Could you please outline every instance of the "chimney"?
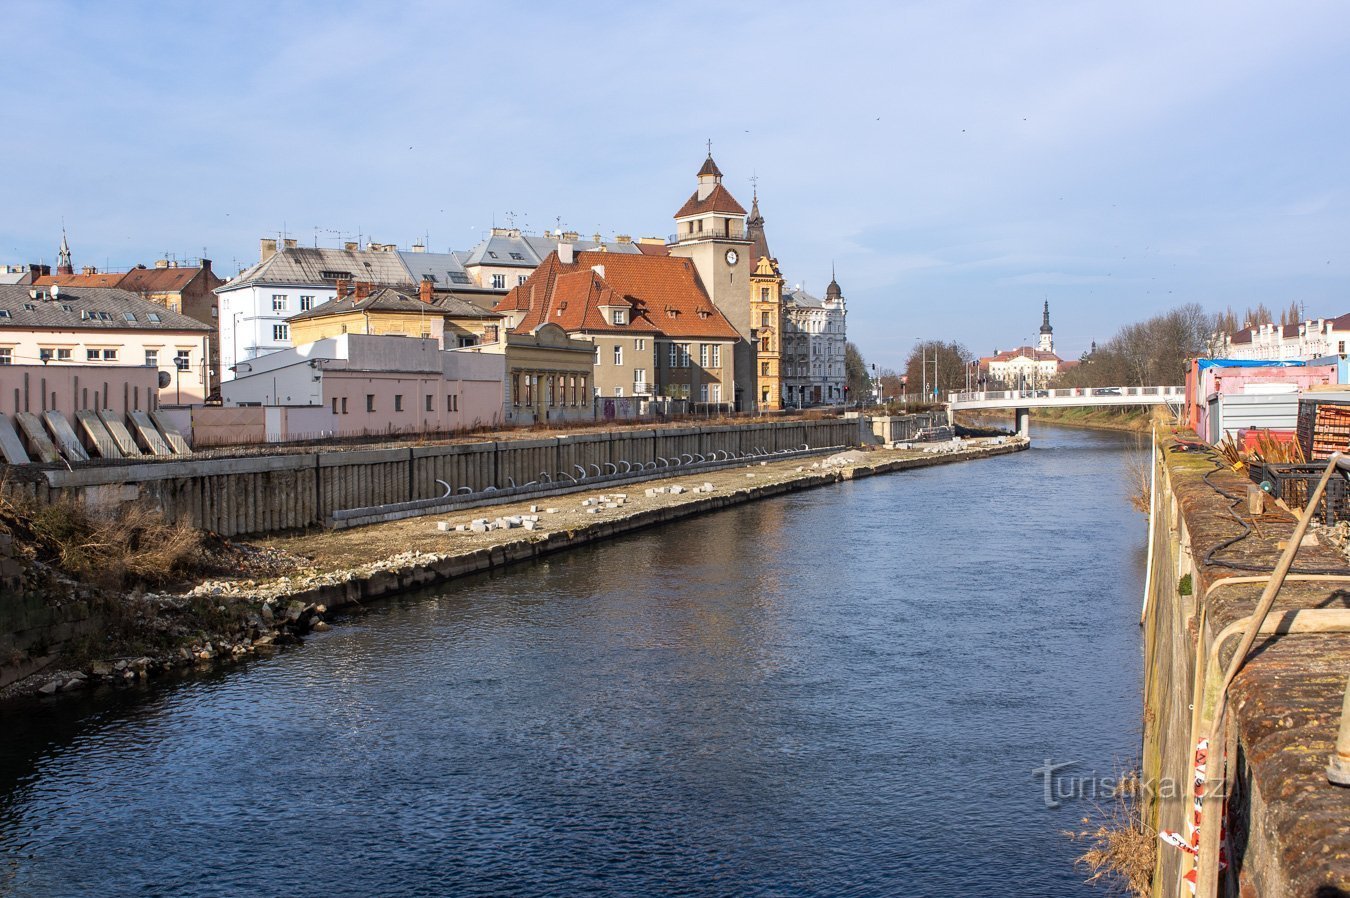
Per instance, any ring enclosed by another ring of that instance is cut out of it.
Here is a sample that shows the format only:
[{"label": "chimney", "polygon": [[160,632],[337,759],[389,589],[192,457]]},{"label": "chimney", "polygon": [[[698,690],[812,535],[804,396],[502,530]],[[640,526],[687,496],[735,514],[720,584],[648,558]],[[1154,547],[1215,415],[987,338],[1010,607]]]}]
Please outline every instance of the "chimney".
[{"label": "chimney", "polygon": [[419,241],[412,244],[411,251],[415,253],[426,253],[426,246]]},{"label": "chimney", "polygon": [[336,280],[336,294],[335,299],[340,300],[346,297],[348,290],[348,281],[344,278],[340,278]]},{"label": "chimney", "polygon": [[567,242],[574,243],[579,239],[579,232],[573,231],[566,231],[562,233],[562,240]]},{"label": "chimney", "polygon": [[169,261],[164,259],[160,259],[155,262],[155,269],[166,269],[170,267]]},{"label": "chimney", "polygon": [[368,297],[371,291],[371,282],[367,281],[354,281],[355,294],[355,298],[359,300]]},{"label": "chimney", "polygon": [[208,274],[212,273],[211,268],[212,263],[210,259],[203,258],[199,260],[199,266],[203,272]]},{"label": "chimney", "polygon": [[262,238],[260,241],[260,262],[265,261],[272,257],[277,251],[277,240],[270,238]]},{"label": "chimney", "polygon": [[419,298],[423,303],[430,304],[433,302],[434,285],[430,277],[424,275],[419,285]]},{"label": "chimney", "polygon": [[569,242],[560,242],[558,246],[558,253],[559,261],[569,265],[574,264],[574,245]]},{"label": "chimney", "polygon": [[345,251],[351,252],[355,252],[359,250],[359,243],[349,241],[344,243],[343,247]]},{"label": "chimney", "polygon": [[97,269],[93,266],[84,266],[81,270],[81,275],[92,275],[97,273]]},{"label": "chimney", "polygon": [[283,241],[284,249],[288,250],[297,249],[297,239],[287,238]]},{"label": "chimney", "polygon": [[631,235],[623,234],[616,235],[616,242],[622,245],[627,245],[633,242]]}]

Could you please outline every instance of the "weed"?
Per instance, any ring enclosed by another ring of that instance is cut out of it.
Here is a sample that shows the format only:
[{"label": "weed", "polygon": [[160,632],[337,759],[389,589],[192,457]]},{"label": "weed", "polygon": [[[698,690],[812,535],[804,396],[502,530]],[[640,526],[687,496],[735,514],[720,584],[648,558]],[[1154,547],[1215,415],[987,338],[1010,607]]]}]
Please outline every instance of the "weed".
[{"label": "weed", "polygon": [[1112,804],[1105,808],[1098,806],[1092,816],[1081,818],[1081,829],[1064,833],[1070,840],[1084,845],[1084,849],[1074,864],[1088,873],[1086,883],[1105,886],[1110,890],[1144,898],[1152,894],[1152,876],[1156,860],[1156,835],[1144,821],[1139,801],[1139,774],[1137,770],[1123,772]]}]

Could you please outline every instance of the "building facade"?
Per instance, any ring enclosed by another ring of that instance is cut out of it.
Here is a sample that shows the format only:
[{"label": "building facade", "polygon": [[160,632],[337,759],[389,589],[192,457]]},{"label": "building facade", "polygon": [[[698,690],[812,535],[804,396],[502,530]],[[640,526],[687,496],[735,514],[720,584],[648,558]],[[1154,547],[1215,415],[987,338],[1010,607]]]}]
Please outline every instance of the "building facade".
[{"label": "building facade", "polygon": [[301,418],[307,430],[289,436],[355,436],[390,434],[439,433],[500,423],[502,417],[503,357],[446,351],[432,341],[413,337],[346,333],[251,359],[235,377],[221,385],[224,407],[257,406],[312,410]]},{"label": "building facade", "polygon": [[799,288],[788,289],[783,296],[783,400],[790,407],[843,403],[846,398],[845,354],[847,339],[847,302],[837,281],[833,277],[822,300]]},{"label": "building facade", "polygon": [[1246,360],[1308,360],[1334,355],[1346,355],[1350,340],[1350,313],[1331,319],[1317,318],[1290,325],[1266,324],[1245,328],[1231,334],[1222,335],[1216,340],[1215,353],[1218,357]]},{"label": "building facade", "polygon": [[983,388],[998,389],[1048,389],[1056,375],[1077,363],[1064,361],[1054,353],[1053,329],[1049,319],[1048,301],[1045,300],[1037,347],[1022,346],[1006,351],[995,351],[994,355],[980,358],[978,362],[978,385]]},{"label": "building facade", "polygon": [[776,260],[769,251],[763,216],[759,211],[757,189],[753,196],[750,216],[747,221],[747,228],[751,241],[751,271],[750,275],[751,301],[751,319],[756,327],[756,359],[759,409],[776,410],[783,407],[786,393],[782,372],[784,327],[783,298],[784,281]]},{"label": "building facade", "polygon": [[690,259],[664,255],[575,252],[565,243],[525,283],[512,291],[496,309],[513,322],[512,333],[527,332],[542,322],[551,322],[594,346],[596,396],[654,396],[724,409],[731,409],[740,335],[704,290],[696,268]]},{"label": "building facade", "polygon": [[185,405],[204,401],[207,393],[211,328],[206,325],[121,289],[25,285],[0,285],[0,365],[26,364],[61,365],[133,366],[157,369],[162,384],[157,401],[162,405]]},{"label": "building facade", "polygon": [[453,295],[436,293],[431,279],[423,279],[416,295],[359,281],[350,286],[344,281],[337,281],[334,299],[289,318],[291,341],[298,345],[346,333],[374,335],[391,335],[430,338],[443,348],[455,348],[497,341],[502,316]]}]

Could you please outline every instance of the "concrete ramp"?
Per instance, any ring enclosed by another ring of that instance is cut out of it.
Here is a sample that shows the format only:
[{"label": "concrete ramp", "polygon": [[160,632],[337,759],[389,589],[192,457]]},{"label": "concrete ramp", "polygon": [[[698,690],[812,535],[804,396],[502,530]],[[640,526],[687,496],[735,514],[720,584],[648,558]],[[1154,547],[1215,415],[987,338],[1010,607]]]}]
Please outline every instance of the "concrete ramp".
[{"label": "concrete ramp", "polygon": [[144,411],[135,410],[128,413],[128,417],[131,423],[133,433],[142,447],[149,454],[157,456],[170,456],[174,454],[172,449],[164,440],[149,417]]},{"label": "concrete ramp", "polygon": [[42,418],[53,437],[57,446],[68,461],[87,461],[90,457],[76,435],[68,420],[59,410],[52,409],[43,412]]},{"label": "concrete ramp", "polygon": [[115,459],[122,458],[122,454],[116,442],[96,413],[89,410],[76,411],[76,425],[84,438],[86,446],[90,447],[90,451],[105,459]]},{"label": "concrete ramp", "polygon": [[60,455],[38,416],[30,412],[20,412],[14,416],[26,448],[31,456],[44,463],[55,463],[61,460]]},{"label": "concrete ramp", "polygon": [[165,440],[175,453],[183,455],[191,454],[191,450],[182,434],[167,416],[157,409],[150,413],[150,417],[159,430]]},{"label": "concrete ramp", "polygon": [[132,435],[119,415],[105,409],[97,413],[123,456],[127,458],[135,458],[144,455]]},{"label": "concrete ramp", "polygon": [[31,461],[17,432],[7,416],[0,414],[0,455],[6,463],[14,465],[26,464]]}]

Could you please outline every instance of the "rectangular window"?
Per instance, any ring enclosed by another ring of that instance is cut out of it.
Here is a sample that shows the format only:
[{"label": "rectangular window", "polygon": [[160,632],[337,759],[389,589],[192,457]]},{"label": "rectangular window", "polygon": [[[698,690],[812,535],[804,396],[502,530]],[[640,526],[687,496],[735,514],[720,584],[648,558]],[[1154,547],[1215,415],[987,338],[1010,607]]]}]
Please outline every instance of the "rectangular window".
[{"label": "rectangular window", "polygon": [[517,275],[517,285],[523,285],[527,280],[527,275]]},{"label": "rectangular window", "polygon": [[[647,379],[646,374],[646,369],[642,368],[638,368],[634,370],[634,378],[635,384],[640,386],[645,385]],[[641,392],[640,388],[637,392]]]},{"label": "rectangular window", "polygon": [[617,386],[613,389],[615,390],[614,395],[617,397],[622,397],[624,394],[624,388],[621,386]]},{"label": "rectangular window", "polygon": [[678,351],[677,344],[673,343],[668,345],[668,368],[672,369],[678,366]]},{"label": "rectangular window", "polygon": [[93,361],[100,359],[101,354],[99,349],[86,349],[86,360]]},{"label": "rectangular window", "polygon": [[145,350],[145,367],[158,368],[158,354],[157,350]]},{"label": "rectangular window", "polygon": [[720,403],[721,401],[720,384],[713,384],[711,387],[711,401],[715,403]]},{"label": "rectangular window", "polygon": [[56,351],[56,359],[59,361],[70,361],[72,358],[72,349],[62,349],[58,348]]},{"label": "rectangular window", "polygon": [[394,398],[394,411],[399,412],[403,410],[403,394],[396,394]]},{"label": "rectangular window", "polygon": [[[175,366],[181,370],[187,370],[190,365],[190,350],[177,350],[175,360]],[[105,358],[109,357],[105,352]]]},{"label": "rectangular window", "polygon": [[12,365],[12,348],[0,348],[0,365]]},{"label": "rectangular window", "polygon": [[54,350],[50,348],[40,348],[39,355],[40,360],[44,362],[49,361],[54,357]]},{"label": "rectangular window", "polygon": [[613,347],[613,362],[615,366],[622,366],[623,362],[623,357],[622,346],[617,345]]},{"label": "rectangular window", "polygon": [[433,394],[426,394],[425,399],[425,412],[431,412],[434,410],[434,399]]},{"label": "rectangular window", "polygon": [[[760,297],[762,301],[769,301],[769,287],[760,287]],[[767,317],[767,313],[764,313],[766,317]]]},{"label": "rectangular window", "polygon": [[700,344],[699,353],[699,363],[700,367],[707,368],[709,364],[710,352],[710,345],[705,343],[706,344]]},{"label": "rectangular window", "polygon": [[366,394],[366,406],[367,412],[375,412],[375,394]]},{"label": "rectangular window", "polygon": [[768,376],[769,374],[770,363],[764,361],[761,365],[761,376]]},{"label": "rectangular window", "polygon": [[273,311],[284,311],[286,307],[286,296],[281,294],[275,294],[271,296],[272,308]]},{"label": "rectangular window", "polygon": [[300,295],[300,311],[310,311],[313,307],[314,295]]},{"label": "rectangular window", "polygon": [[760,341],[760,345],[761,351],[766,352],[770,352],[770,338],[767,336],[763,336]]},{"label": "rectangular window", "polygon": [[517,373],[513,373],[511,383],[512,406],[519,407],[521,403],[521,376]]},{"label": "rectangular window", "polygon": [[495,289],[505,289],[506,283],[504,274],[492,274],[492,287]]},{"label": "rectangular window", "polygon": [[679,367],[684,368],[690,367],[690,344],[677,344],[679,349]]},{"label": "rectangular window", "polygon": [[770,313],[767,311],[761,311],[761,326],[766,328],[769,324]]},{"label": "rectangular window", "polygon": [[284,341],[289,339],[289,329],[287,324],[283,323],[273,324],[273,339],[276,341]]},{"label": "rectangular window", "polygon": [[701,402],[707,403],[709,399],[709,386],[703,383],[700,387],[699,397]]},{"label": "rectangular window", "polygon": [[612,323],[615,325],[624,325],[626,322],[626,310],[616,309],[612,311]]},{"label": "rectangular window", "polygon": [[1338,354],[1346,354],[1346,341],[1339,341],[1338,346]]},{"label": "rectangular window", "polygon": [[334,397],[332,400],[332,414],[337,415],[338,413],[338,398]]},{"label": "rectangular window", "polygon": [[644,351],[646,341],[643,337],[635,340],[635,349],[638,351]]},{"label": "rectangular window", "polygon": [[715,344],[712,346],[711,359],[711,368],[721,368],[721,364],[720,357],[721,349],[720,345]]},{"label": "rectangular window", "polygon": [[341,397],[341,413],[345,416],[348,412],[348,402],[347,397]]},{"label": "rectangular window", "polygon": [[111,361],[115,361],[117,358],[117,349],[105,349],[102,355],[104,360]]}]

